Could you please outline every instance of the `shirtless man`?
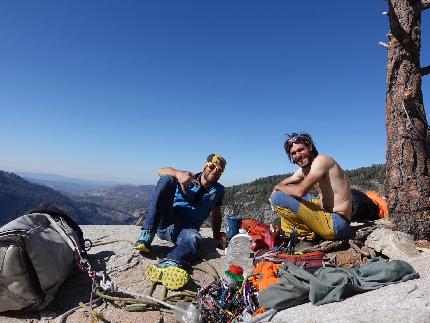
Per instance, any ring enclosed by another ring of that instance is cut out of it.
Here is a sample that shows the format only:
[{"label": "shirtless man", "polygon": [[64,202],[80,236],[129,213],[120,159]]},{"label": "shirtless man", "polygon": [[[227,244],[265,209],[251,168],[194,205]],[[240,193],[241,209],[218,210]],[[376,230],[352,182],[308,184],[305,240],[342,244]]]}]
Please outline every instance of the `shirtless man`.
[{"label": "shirtless man", "polygon": [[[292,133],[284,143],[284,148],[291,162],[301,167],[292,175],[286,178],[276,185],[271,196],[270,201],[274,210],[281,217],[281,228],[288,237],[294,228],[298,236],[305,237],[309,240],[315,239],[317,235],[325,239],[333,240],[346,238],[349,233],[352,209],[352,202],[350,185],[347,176],[337,162],[332,157],[319,155],[310,135],[305,133],[298,134]],[[319,194],[319,200],[308,201],[304,199],[313,187]]]}]

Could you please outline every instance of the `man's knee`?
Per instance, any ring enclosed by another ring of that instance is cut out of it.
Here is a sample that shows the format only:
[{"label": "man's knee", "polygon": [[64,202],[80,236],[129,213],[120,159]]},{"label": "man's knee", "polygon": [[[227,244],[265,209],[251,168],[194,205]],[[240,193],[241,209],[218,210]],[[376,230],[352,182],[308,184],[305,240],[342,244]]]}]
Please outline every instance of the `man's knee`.
[{"label": "man's knee", "polygon": [[[174,201],[173,200],[177,185],[178,182],[176,178],[172,176],[168,175],[164,176],[161,176],[157,183],[157,184],[152,194],[152,200],[156,199],[159,203],[162,198],[163,204],[170,204],[170,199],[172,203]],[[169,200],[164,200],[167,198]]]},{"label": "man's knee", "polygon": [[278,191],[274,193],[273,193],[271,197],[271,204],[273,208],[279,207],[286,208],[290,209],[291,211],[296,212],[299,210],[300,202],[286,193]]},{"label": "man's knee", "polygon": [[169,175],[164,175],[166,176],[161,176],[157,184],[157,186],[167,187],[172,186],[176,187],[177,183],[177,179],[173,176]]},{"label": "man's knee", "polygon": [[272,193],[270,200],[272,207],[283,206],[281,204],[282,199],[282,195],[286,193],[284,193],[279,191]]}]

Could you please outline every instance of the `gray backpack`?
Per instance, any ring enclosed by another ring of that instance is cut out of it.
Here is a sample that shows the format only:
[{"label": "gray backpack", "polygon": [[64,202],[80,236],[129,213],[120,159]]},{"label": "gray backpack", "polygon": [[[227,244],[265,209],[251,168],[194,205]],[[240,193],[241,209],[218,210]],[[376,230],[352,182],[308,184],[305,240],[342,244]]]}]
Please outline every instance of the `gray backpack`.
[{"label": "gray backpack", "polygon": [[37,209],[12,221],[0,228],[0,312],[22,310],[39,310],[47,306],[53,299],[56,292],[73,268],[78,254],[85,254],[82,233],[78,225],[60,210],[54,207],[49,206],[48,213],[41,213],[44,209]]}]

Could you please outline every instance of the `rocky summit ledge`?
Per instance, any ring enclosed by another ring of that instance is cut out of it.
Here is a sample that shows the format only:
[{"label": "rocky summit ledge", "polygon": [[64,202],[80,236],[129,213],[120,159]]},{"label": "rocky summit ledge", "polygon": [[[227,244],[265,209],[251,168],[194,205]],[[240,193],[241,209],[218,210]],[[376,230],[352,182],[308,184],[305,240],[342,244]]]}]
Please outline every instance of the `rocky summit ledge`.
[{"label": "rocky summit ledge", "polygon": [[[422,248],[418,256],[407,259],[422,278],[388,286],[373,291],[357,295],[340,302],[317,306],[307,303],[280,312],[272,318],[272,322],[418,322],[430,322],[430,249]],[[151,257],[144,257],[133,249],[132,245],[141,230],[138,226],[124,226],[118,225],[92,226],[82,226],[85,238],[90,239],[95,246],[89,250],[90,259],[95,270],[105,270],[120,288],[145,295],[150,285],[145,279],[144,272],[147,265],[166,255],[171,244],[155,238]],[[90,280],[82,273],[72,273],[57,293],[56,298],[46,309],[37,313],[24,313],[0,316],[0,322],[58,322],[61,315],[67,311],[89,300]],[[211,238],[211,229],[206,228],[201,230],[204,239],[199,256],[206,261],[198,261],[197,266],[205,270],[191,270],[192,281],[186,285],[186,289],[196,292],[199,287],[213,281],[213,267],[221,274],[225,269],[223,253],[215,248],[215,243]],[[128,312],[118,307],[101,305],[96,309],[103,314],[104,322],[175,322],[174,315],[157,311]],[[68,316],[63,322],[92,322],[86,312],[81,308]],[[166,293],[161,286],[157,286],[152,296],[161,297]]]}]

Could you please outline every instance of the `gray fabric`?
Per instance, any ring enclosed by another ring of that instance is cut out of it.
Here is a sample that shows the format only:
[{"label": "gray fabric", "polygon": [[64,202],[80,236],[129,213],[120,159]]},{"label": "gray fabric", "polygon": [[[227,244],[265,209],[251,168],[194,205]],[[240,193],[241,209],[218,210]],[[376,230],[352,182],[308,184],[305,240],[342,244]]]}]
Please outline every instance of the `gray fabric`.
[{"label": "gray fabric", "polygon": [[6,254],[6,248],[0,248],[0,272],[2,271],[4,260],[4,258]]},{"label": "gray fabric", "polygon": [[411,265],[404,261],[398,260],[391,261],[387,263],[378,258],[374,258],[368,263],[364,265],[351,268],[320,268],[313,275],[302,268],[292,265],[283,265],[280,270],[280,283],[266,288],[259,296],[259,302],[262,307],[280,310],[308,302],[319,305],[343,300],[356,294],[376,289],[391,284],[419,278],[419,274],[415,272]]},{"label": "gray fabric", "polygon": [[[73,251],[63,238],[52,226],[45,214],[34,213],[22,216],[0,228],[0,312],[12,310],[31,309],[40,309],[46,306],[53,298],[57,289],[74,267],[74,255]],[[58,225],[66,231],[74,240],[78,242],[78,237],[74,231],[63,219],[59,218]]]}]

